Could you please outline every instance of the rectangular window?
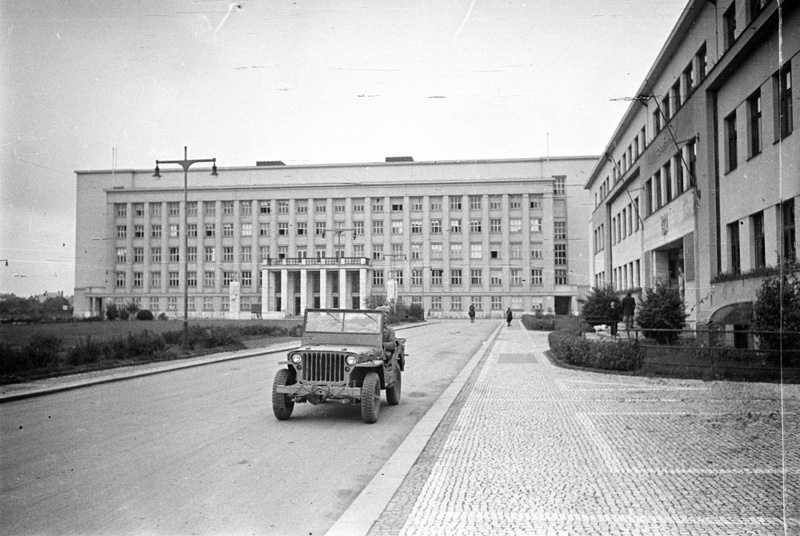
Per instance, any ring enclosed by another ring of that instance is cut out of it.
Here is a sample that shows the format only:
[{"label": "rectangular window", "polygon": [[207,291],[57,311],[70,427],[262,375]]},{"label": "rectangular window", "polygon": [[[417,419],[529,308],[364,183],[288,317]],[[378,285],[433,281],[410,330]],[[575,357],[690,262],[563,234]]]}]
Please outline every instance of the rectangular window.
[{"label": "rectangular window", "polygon": [[379,213],[383,212],[383,198],[375,197],[377,198],[372,198],[371,203],[371,209],[373,213]]},{"label": "rectangular window", "polygon": [[530,209],[534,209],[537,210],[542,208],[542,196],[540,195],[535,195],[530,197]]},{"label": "rectangular window", "polygon": [[162,257],[162,251],[160,247],[154,247],[152,248],[151,249],[151,263],[161,263]]},{"label": "rectangular window", "polygon": [[413,260],[417,260],[421,259],[421,252],[422,244],[418,243],[412,243],[410,247],[411,249],[411,259]]},{"label": "rectangular window", "polygon": [[393,220],[391,223],[392,227],[391,234],[396,234],[394,235],[403,234],[403,221],[401,220]]},{"label": "rectangular window", "polygon": [[355,221],[352,223],[354,239],[355,237],[356,236],[363,236],[364,234],[364,222],[362,221]]},{"label": "rectangular window", "polygon": [[133,272],[133,276],[132,287],[135,288],[142,288],[143,286],[143,275],[145,275],[141,272]]},{"label": "rectangular window", "polygon": [[133,215],[136,217],[143,217],[144,215],[144,203],[135,203],[132,205],[133,211]]},{"label": "rectangular window", "polygon": [[280,236],[284,236],[288,235],[288,223],[286,222],[279,222],[278,225],[278,235]]},{"label": "rectangular window", "polygon": [[739,222],[736,221],[727,225],[728,231],[728,238],[730,254],[730,271],[737,274],[741,272],[741,252],[739,226]]},{"label": "rectangular window", "polygon": [[521,195],[509,195],[509,210],[517,210],[521,209],[522,199]]},{"label": "rectangular window", "polygon": [[160,290],[161,286],[161,271],[154,271],[150,273],[150,289]]},{"label": "rectangular window", "polygon": [[738,141],[736,125],[736,113],[735,111],[725,118],[726,153],[726,171],[729,172],[736,169],[738,160],[737,149],[737,143]]},{"label": "rectangular window", "polygon": [[531,243],[530,248],[530,257],[533,259],[543,259],[542,247],[542,243]]},{"label": "rectangular window", "polygon": [[765,6],[768,0],[749,0],[748,5],[749,3],[749,16],[748,20],[753,21],[759,14]]},{"label": "rectangular window", "polygon": [[192,217],[196,217],[198,214],[198,203],[196,202],[190,202],[186,204],[187,208],[187,216]]},{"label": "rectangular window", "polygon": [[127,216],[127,205],[124,203],[115,203],[114,206],[115,213],[116,217],[118,217],[123,218]]},{"label": "rectangular window", "polygon": [[240,201],[240,216],[244,217],[249,216],[251,216],[252,210],[252,205],[251,201]]},{"label": "rectangular window", "polygon": [[345,213],[346,211],[346,203],[344,199],[335,199],[334,202],[334,212],[337,213]]},{"label": "rectangular window", "polygon": [[555,269],[554,272],[555,285],[568,285],[568,277],[566,269]]},{"label": "rectangular window", "polygon": [[299,236],[305,236],[308,234],[307,229],[307,222],[297,222],[295,225],[296,230],[296,234]]},{"label": "rectangular window", "polygon": [[[242,271],[241,274],[241,285],[245,287],[249,287],[252,286],[252,271]],[[244,297],[242,297],[242,302],[244,301]]]},{"label": "rectangular window", "polygon": [[181,250],[177,247],[169,247],[169,262],[179,262],[180,260],[179,251]]},{"label": "rectangular window", "polygon": [[450,259],[462,259],[462,253],[463,245],[460,243],[450,243]]},{"label": "rectangular window", "polygon": [[392,199],[391,202],[391,211],[394,212],[402,212],[403,210],[403,203],[402,199]]},{"label": "rectangular window", "polygon": [[[135,224],[137,225],[134,225],[134,237],[137,238],[144,238],[145,234],[144,225],[139,224]],[[124,238],[125,236],[120,237],[118,232],[118,238]],[[120,229],[118,226],[118,230]],[[123,235],[125,234],[123,231]]]},{"label": "rectangular window", "polygon": [[723,15],[723,29],[724,51],[730,48],[734,42],[736,37],[736,15],[735,6],[736,2],[731,2],[730,6]]},{"label": "rectangular window", "polygon": [[438,310],[436,311],[442,310],[442,300],[441,296],[432,296],[431,299],[431,309],[434,310]]},{"label": "rectangular window", "polygon": [[522,222],[521,218],[510,218],[509,221],[509,233],[520,233],[522,228]]},{"label": "rectangular window", "polygon": [[259,246],[259,260],[262,261],[267,260],[269,257],[269,246]]},{"label": "rectangular window", "polygon": [[383,220],[373,220],[372,223],[372,234],[375,235],[382,235],[383,233]]},{"label": "rectangular window", "polygon": [[541,233],[542,231],[542,218],[531,218],[530,223],[530,232],[533,233]]},{"label": "rectangular window", "polygon": [[502,206],[502,197],[499,195],[489,195],[489,206],[490,210],[501,210]]},{"label": "rectangular window", "polygon": [[470,195],[469,198],[469,205],[471,210],[480,210],[482,207],[482,196],[478,195]]},{"label": "rectangular window", "polygon": [[234,248],[231,246],[224,246],[223,249],[223,262],[233,262],[234,258]]},{"label": "rectangular window", "polygon": [[235,281],[235,277],[234,272],[230,271],[223,271],[223,286],[228,287],[230,286],[231,282]]},{"label": "rectangular window", "polygon": [[417,286],[422,285],[422,270],[420,269],[412,269],[411,272],[411,284]]},{"label": "rectangular window", "polygon": [[462,275],[462,269],[451,269],[450,274],[450,284],[453,286],[460,286],[463,284]]},{"label": "rectangular window", "polygon": [[462,208],[462,196],[449,196],[449,207],[451,211],[461,210]]},{"label": "rectangular window", "polygon": [[262,214],[270,214],[271,212],[271,201],[269,200],[259,200],[259,213]]},{"label": "rectangular window", "polygon": [[287,258],[288,252],[288,246],[284,245],[280,245],[277,249],[277,256],[280,260],[281,259]]},{"label": "rectangular window", "polygon": [[491,309],[494,310],[502,310],[503,306],[502,305],[502,297],[500,296],[492,296],[491,299]]},{"label": "rectangular window", "polygon": [[259,223],[259,236],[269,236],[269,224],[267,223]]},{"label": "rectangular window", "polygon": [[430,211],[437,211],[437,212],[442,210],[442,197],[440,196],[436,196],[434,197],[430,197]]},{"label": "rectangular window", "polygon": [[175,271],[170,271],[168,274],[168,284],[170,288],[176,288],[180,286],[180,281],[179,272]]},{"label": "rectangular window", "polygon": [[496,286],[501,286],[502,284],[502,271],[500,270],[491,270],[490,273],[490,284]]},{"label": "rectangular window", "polygon": [[315,236],[324,237],[326,236],[326,222],[315,222]]},{"label": "rectangular window", "polygon": [[656,134],[660,132],[662,128],[661,115],[661,109],[657,107],[653,114],[653,127]]},{"label": "rectangular window", "polygon": [[451,298],[451,305],[450,310],[453,311],[461,311],[462,309],[462,300],[460,296],[454,296],[452,297]]},{"label": "rectangular window", "polygon": [[315,200],[315,213],[319,214],[326,213],[327,211],[327,200]]},{"label": "rectangular window", "polygon": [[566,177],[561,176],[559,177],[554,177],[554,195],[565,195],[565,185]]},{"label": "rectangular window", "polygon": [[510,271],[510,284],[513,286],[518,286],[522,285],[522,270],[518,268],[511,268]]},{"label": "rectangular window", "polygon": [[535,286],[539,286],[543,285],[543,269],[539,268],[535,268],[531,270],[531,284]]},{"label": "rectangular window", "polygon": [[489,246],[490,254],[490,258],[493,259],[500,259],[501,257],[501,252],[502,244],[498,243],[491,243]]},{"label": "rectangular window", "polygon": [[554,244],[554,264],[557,266],[565,266],[567,263],[567,248],[566,244]]},{"label": "rectangular window", "polygon": [[135,247],[133,251],[134,251],[133,258],[133,262],[137,264],[139,263],[143,263],[144,261],[144,248],[140,247]]},{"label": "rectangular window", "polygon": [[482,269],[470,269],[470,284],[474,286],[477,285],[482,285]]},{"label": "rectangular window", "polygon": [[195,271],[191,271],[187,272],[187,286],[190,287],[196,287],[197,285],[197,272]]},{"label": "rectangular window", "polygon": [[374,244],[372,247],[372,259],[375,260],[381,260],[383,257],[383,245],[379,244]]},{"label": "rectangular window", "polygon": [[205,226],[205,237],[215,237],[215,224],[213,223],[206,223]]},{"label": "rectangular window", "polygon": [[671,201],[673,197],[672,186],[672,170],[671,161],[667,161],[664,166],[662,172],[664,182],[665,192],[665,204]]},{"label": "rectangular window", "polygon": [[277,203],[277,213],[280,214],[288,214],[289,212],[289,200],[278,200]]},{"label": "rectangular window", "polygon": [[705,42],[698,51],[695,57],[697,62],[697,66],[698,78],[697,82],[698,84],[704,80],[706,76],[707,72],[707,55]]},{"label": "rectangular window", "polygon": [[775,127],[776,137],[775,141],[782,139],[792,133],[793,129],[793,125],[792,80],[792,76],[790,64],[788,62],[785,67],[779,71],[773,78],[773,83],[775,99]]},{"label": "rectangular window", "polygon": [[355,213],[363,213],[364,211],[365,204],[364,203],[364,199],[362,198],[356,198],[352,199],[352,211]]},{"label": "rectangular window", "polygon": [[482,298],[479,296],[472,296],[471,299],[471,304],[477,312],[478,311],[482,311]]},{"label": "rectangular window", "polygon": [[179,236],[179,224],[169,224],[169,237],[172,238],[178,238]]},{"label": "rectangular window", "polygon": [[748,122],[749,131],[748,142],[748,157],[751,158],[757,155],[762,151],[761,136],[762,121],[761,100],[760,89],[748,98],[747,105],[749,121]]},{"label": "rectangular window", "polygon": [[796,241],[796,231],[795,208],[794,199],[789,199],[781,205],[782,236],[783,240],[781,259],[797,260]]},{"label": "rectangular window", "polygon": [[203,202],[204,212],[205,217],[212,217],[216,215],[216,201],[205,201]]},{"label": "rectangular window", "polygon": [[422,234],[422,221],[420,220],[414,220],[416,221],[411,221],[411,233],[414,234]]},{"label": "rectangular window", "polygon": [[423,202],[421,197],[413,197],[410,199],[412,212],[421,212],[423,209]]},{"label": "rectangular window", "polygon": [[384,273],[381,271],[373,271],[372,284],[374,286],[382,286],[384,283]]},{"label": "rectangular window", "polygon": [[683,79],[684,86],[687,97],[691,94],[694,88],[694,84],[693,63],[690,62],[684,70],[682,75]]},{"label": "rectangular window", "polygon": [[670,97],[668,93],[661,101],[661,109],[662,119],[665,126],[671,116]]},{"label": "rectangular window", "polygon": [[510,255],[512,259],[522,259],[522,243],[510,243]]},{"label": "rectangular window", "polygon": [[482,223],[480,219],[471,219],[470,222],[470,232],[473,233],[481,233],[482,231],[482,227],[481,223]]},{"label": "rectangular window", "polygon": [[234,202],[232,201],[222,201],[222,214],[225,215],[233,215],[234,207]]},{"label": "rectangular window", "polygon": [[482,259],[482,243],[470,243],[470,259]]},{"label": "rectangular window", "polygon": [[680,79],[673,84],[671,91],[671,96],[673,100],[673,116],[678,110],[683,102],[680,85]]},{"label": "rectangular window", "polygon": [[431,251],[431,256],[430,254],[431,259],[443,259],[443,245],[440,243],[434,243],[430,245]]},{"label": "rectangular window", "polygon": [[223,236],[226,237],[230,237],[234,236],[234,230],[233,223],[223,223]]},{"label": "rectangular window", "polygon": [[196,238],[198,233],[197,224],[188,224],[187,229],[187,236],[191,238]]},{"label": "rectangular window", "polygon": [[753,237],[753,252],[754,268],[764,267],[766,264],[766,249],[764,227],[764,214],[763,211],[751,216],[751,222]]},{"label": "rectangular window", "polygon": [[188,262],[196,262],[197,260],[197,247],[188,247],[187,252],[187,258]]},{"label": "rectangular window", "polygon": [[431,285],[441,286],[443,283],[443,269],[431,269]]},{"label": "rectangular window", "polygon": [[159,201],[158,203],[150,203],[150,216],[153,218],[161,218],[162,216],[162,205]]},{"label": "rectangular window", "polygon": [[207,262],[215,262],[216,260],[215,251],[215,247],[211,246],[206,246],[204,249],[204,261]]},{"label": "rectangular window", "polygon": [[127,252],[126,248],[117,248],[116,253],[116,262],[120,264],[123,264],[127,262]]},{"label": "rectangular window", "polygon": [[203,310],[206,311],[212,311],[214,310],[214,306],[213,297],[203,297]]},{"label": "rectangular window", "polygon": [[215,270],[206,270],[204,273],[204,286],[207,288],[213,288],[215,285]]},{"label": "rectangular window", "polygon": [[554,221],[554,240],[567,240],[567,226],[565,221]]},{"label": "rectangular window", "polygon": [[242,223],[241,226],[241,236],[244,237],[251,237],[252,235],[253,228],[252,223]]},{"label": "rectangular window", "polygon": [[432,233],[430,234],[441,234],[442,232],[441,220],[431,220],[430,222],[431,228],[430,232]]},{"label": "rectangular window", "polygon": [[461,223],[461,219],[451,219],[449,222],[449,227],[450,233],[461,233],[462,231]]},{"label": "rectangular window", "polygon": [[155,224],[151,225],[151,237],[154,238],[160,238],[162,235],[162,228],[160,224]]},{"label": "rectangular window", "polygon": [[240,257],[242,263],[248,263],[252,261],[252,250],[251,246],[241,246]]}]

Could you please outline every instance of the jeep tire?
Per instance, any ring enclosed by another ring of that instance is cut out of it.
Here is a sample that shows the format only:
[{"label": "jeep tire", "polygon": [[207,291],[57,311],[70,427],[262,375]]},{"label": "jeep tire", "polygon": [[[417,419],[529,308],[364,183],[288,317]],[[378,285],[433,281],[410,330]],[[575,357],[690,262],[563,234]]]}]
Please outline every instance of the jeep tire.
[{"label": "jeep tire", "polygon": [[279,420],[288,420],[291,416],[295,403],[288,395],[277,393],[277,387],[287,385],[290,377],[290,371],[287,369],[280,369],[276,374],[273,384],[272,397],[272,406],[275,417]]},{"label": "jeep tire", "polygon": [[362,418],[365,423],[371,424],[377,421],[380,408],[380,378],[377,372],[370,372],[365,375],[361,390],[361,408]]},{"label": "jeep tire", "polygon": [[399,404],[401,396],[402,382],[401,370],[398,366],[395,369],[395,381],[393,387],[386,387],[386,397],[389,405],[394,406]]}]

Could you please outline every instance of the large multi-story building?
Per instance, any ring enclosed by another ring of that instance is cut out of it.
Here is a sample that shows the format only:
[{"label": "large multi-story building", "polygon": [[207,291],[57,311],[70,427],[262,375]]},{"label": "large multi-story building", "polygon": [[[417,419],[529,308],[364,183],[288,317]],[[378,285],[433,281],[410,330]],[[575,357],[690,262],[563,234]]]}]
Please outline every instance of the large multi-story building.
[{"label": "large multi-story building", "polygon": [[582,186],[598,157],[420,162],[407,157],[387,158],[386,162],[364,164],[286,165],[276,161],[259,163],[256,167],[221,168],[217,177],[205,170],[189,169],[186,192],[182,169],[93,171],[77,171],[77,219],[75,313],[80,315],[101,314],[110,301],[118,305],[133,303],[142,308],[182,317],[186,292],[189,317],[250,317],[251,310],[272,317],[301,314],[307,307],[362,308],[369,296],[380,295],[419,305],[431,316],[463,316],[472,303],[482,316],[499,315],[508,307],[518,311],[539,308],[562,314],[577,312],[577,300],[588,287],[587,225],[589,198]]},{"label": "large multi-story building", "polygon": [[779,258],[796,258],[798,249],[796,226],[800,212],[800,139],[793,132],[798,120],[797,92],[792,88],[800,70],[800,3],[759,0],[690,0],[626,112],[585,185],[593,199],[591,269],[594,286],[612,283],[619,291],[654,286],[658,281],[682,288],[690,322],[737,329],[749,324],[749,311],[766,270],[779,264]]}]

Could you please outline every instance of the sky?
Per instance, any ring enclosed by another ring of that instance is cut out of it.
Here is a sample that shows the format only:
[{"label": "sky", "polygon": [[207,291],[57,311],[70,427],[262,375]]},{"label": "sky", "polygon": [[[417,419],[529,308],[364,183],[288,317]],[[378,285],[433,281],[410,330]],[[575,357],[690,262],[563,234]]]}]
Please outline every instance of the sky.
[{"label": "sky", "polygon": [[688,0],[362,0],[242,0],[237,3],[209,0],[0,0],[0,292],[26,297],[47,291],[74,294],[76,170],[151,169],[157,160],[180,160],[187,145],[189,158],[216,158],[219,168],[255,165],[256,160],[281,160],[287,164],[383,162],[386,156],[413,156],[415,161],[600,155],[662,47]]}]

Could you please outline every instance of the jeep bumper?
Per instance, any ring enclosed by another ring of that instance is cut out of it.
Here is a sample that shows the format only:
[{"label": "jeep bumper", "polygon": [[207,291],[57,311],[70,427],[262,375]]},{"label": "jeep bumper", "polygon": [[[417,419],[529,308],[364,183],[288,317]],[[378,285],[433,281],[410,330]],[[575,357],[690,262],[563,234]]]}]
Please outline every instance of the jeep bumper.
[{"label": "jeep bumper", "polygon": [[323,399],[340,399],[344,398],[351,399],[356,399],[361,397],[361,388],[357,387],[353,387],[330,385],[296,384],[281,386],[276,387],[276,392],[294,397],[311,396]]}]

